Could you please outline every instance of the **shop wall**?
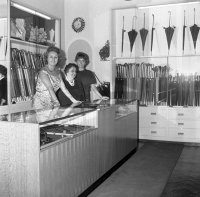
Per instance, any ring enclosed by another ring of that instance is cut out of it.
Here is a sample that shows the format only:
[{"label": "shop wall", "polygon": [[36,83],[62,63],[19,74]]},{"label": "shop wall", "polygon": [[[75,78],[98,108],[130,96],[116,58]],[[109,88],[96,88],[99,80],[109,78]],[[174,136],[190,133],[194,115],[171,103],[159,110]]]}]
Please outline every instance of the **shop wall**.
[{"label": "shop wall", "polygon": [[15,0],[15,2],[26,6],[37,10],[43,12],[41,13],[46,13],[48,16],[48,14],[61,19],[61,44],[61,48],[64,49],[64,42],[62,42],[65,38],[64,30],[63,26],[64,28],[64,0],[27,0]]},{"label": "shop wall", "polygon": [[[73,59],[75,51],[71,55],[70,47],[74,41],[78,41],[80,40],[89,43],[91,46],[92,51],[91,58],[91,64],[88,66],[97,73],[96,74],[103,80],[106,81],[112,81],[111,71],[112,73],[111,61],[100,61],[99,51],[105,44],[106,41],[111,39],[111,9],[125,8],[131,8],[135,6],[142,6],[147,5],[160,4],[161,2],[160,0],[135,0],[131,1],[117,0],[109,0],[105,1],[99,0],[65,0],[65,31],[66,35],[65,40],[65,48],[67,52],[69,58],[68,59],[69,62],[71,62],[75,59]],[[71,26],[73,19],[77,17],[81,17],[85,19],[86,23],[86,27],[82,32],[78,33],[74,32]],[[173,3],[188,2],[188,0],[163,0],[162,4]],[[84,50],[84,43],[82,46],[82,42],[77,50]]]}]

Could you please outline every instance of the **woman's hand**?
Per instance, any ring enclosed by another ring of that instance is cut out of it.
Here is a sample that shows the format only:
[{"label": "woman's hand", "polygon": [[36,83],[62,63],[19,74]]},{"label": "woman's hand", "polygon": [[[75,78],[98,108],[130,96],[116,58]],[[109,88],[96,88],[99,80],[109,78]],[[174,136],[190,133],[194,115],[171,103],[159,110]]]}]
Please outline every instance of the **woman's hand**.
[{"label": "woman's hand", "polygon": [[52,101],[53,107],[55,108],[60,106],[60,104],[58,100],[54,100],[56,101]]},{"label": "woman's hand", "polygon": [[102,96],[101,99],[104,100],[108,100],[110,98],[106,96]]},{"label": "woman's hand", "polygon": [[75,104],[77,104],[77,105],[82,103],[83,102],[75,99],[74,98],[72,102]]}]

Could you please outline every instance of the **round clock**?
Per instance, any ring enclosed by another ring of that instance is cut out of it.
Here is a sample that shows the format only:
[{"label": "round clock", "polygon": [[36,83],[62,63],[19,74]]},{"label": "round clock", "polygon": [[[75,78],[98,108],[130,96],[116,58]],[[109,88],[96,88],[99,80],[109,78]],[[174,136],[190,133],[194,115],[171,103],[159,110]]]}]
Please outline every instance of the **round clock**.
[{"label": "round clock", "polygon": [[77,33],[81,32],[84,28],[85,26],[85,22],[83,18],[79,17],[78,17],[74,19],[72,23],[72,26],[73,30]]}]

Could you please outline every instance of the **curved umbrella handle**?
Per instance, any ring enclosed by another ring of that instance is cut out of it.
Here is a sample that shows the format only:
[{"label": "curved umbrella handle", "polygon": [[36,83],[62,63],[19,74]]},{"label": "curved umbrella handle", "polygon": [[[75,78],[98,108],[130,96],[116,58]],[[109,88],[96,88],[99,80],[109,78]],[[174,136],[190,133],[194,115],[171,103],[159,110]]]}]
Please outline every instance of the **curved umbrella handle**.
[{"label": "curved umbrella handle", "polygon": [[154,26],[154,14],[152,14],[153,20],[152,25],[152,29]]}]

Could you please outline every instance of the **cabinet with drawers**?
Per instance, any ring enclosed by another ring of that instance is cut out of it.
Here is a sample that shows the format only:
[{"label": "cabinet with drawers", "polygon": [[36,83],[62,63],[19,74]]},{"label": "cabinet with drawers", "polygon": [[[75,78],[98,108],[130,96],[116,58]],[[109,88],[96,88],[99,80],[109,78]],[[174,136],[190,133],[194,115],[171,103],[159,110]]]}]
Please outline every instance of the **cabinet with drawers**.
[{"label": "cabinet with drawers", "polygon": [[140,107],[139,110],[139,138],[142,139],[154,139],[161,140],[167,135],[167,131],[166,127],[167,123],[167,108],[165,107],[149,106],[151,107]]},{"label": "cabinet with drawers", "polygon": [[148,107],[140,107],[139,124],[139,139],[159,140],[168,141],[189,142],[193,142],[200,143],[200,111],[198,107],[166,107],[160,106],[158,107],[150,106]]}]

